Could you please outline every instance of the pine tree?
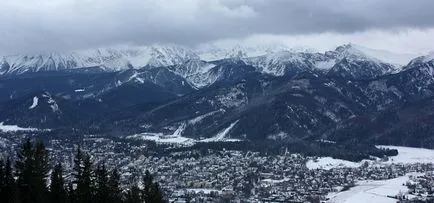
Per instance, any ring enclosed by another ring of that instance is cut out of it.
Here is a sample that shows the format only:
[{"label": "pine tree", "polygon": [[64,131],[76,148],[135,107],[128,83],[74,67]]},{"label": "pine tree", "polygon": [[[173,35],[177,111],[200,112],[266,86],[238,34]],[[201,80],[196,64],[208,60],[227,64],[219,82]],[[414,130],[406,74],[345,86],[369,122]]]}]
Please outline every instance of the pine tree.
[{"label": "pine tree", "polygon": [[35,202],[39,202],[44,203],[48,201],[48,197],[47,199],[48,194],[47,181],[48,174],[50,170],[50,165],[49,161],[48,154],[42,141],[37,141],[34,147],[33,168],[32,187],[35,193],[34,200]]},{"label": "pine tree", "polygon": [[143,195],[145,202],[146,203],[150,203],[151,199],[151,190],[153,182],[153,178],[149,171],[147,170],[146,169],[145,174],[143,181],[144,186]]},{"label": "pine tree", "polygon": [[[79,193],[81,193],[82,192],[78,190],[82,188],[78,186],[82,184],[83,178],[82,176],[83,172],[83,154],[80,147],[78,147],[77,150],[76,154],[74,158],[74,163],[72,175],[74,179],[73,178],[72,184],[70,184],[68,188],[68,192],[69,200],[72,202],[80,202],[78,198],[79,198]],[[74,184],[76,189],[75,191],[74,189]]]},{"label": "pine tree", "polygon": [[1,200],[8,203],[13,203],[18,202],[18,189],[13,176],[12,162],[11,162],[10,158],[8,158],[4,166],[4,189],[3,187],[4,196],[1,196]]},{"label": "pine tree", "polygon": [[50,192],[50,198],[52,203],[64,203],[68,202],[66,200],[67,196],[65,186],[63,175],[63,168],[61,163],[60,163],[55,166],[51,175]]},{"label": "pine tree", "polygon": [[28,138],[23,144],[22,148],[18,153],[18,159],[16,163],[16,174],[18,177],[18,188],[20,192],[20,196],[21,202],[27,203],[28,202],[39,202],[43,203],[49,201],[44,197],[47,197],[48,192],[46,184],[49,170],[49,165],[48,154],[43,143],[39,141],[33,147],[33,145]]},{"label": "pine tree", "polygon": [[21,150],[18,153],[18,159],[16,163],[16,174],[18,178],[17,182],[20,193],[20,199],[22,203],[29,203],[33,202],[36,196],[32,186],[34,166],[33,159],[34,155],[34,151],[30,139],[27,139],[22,146]]},{"label": "pine tree", "polygon": [[109,202],[114,203],[118,203],[122,202],[122,191],[120,187],[120,176],[118,171],[116,168],[112,170],[109,177],[109,181],[108,185],[109,189]]},{"label": "pine tree", "polygon": [[146,170],[144,178],[144,187],[143,194],[145,202],[146,203],[164,203],[163,195],[158,183],[154,183],[153,177],[148,170]]},{"label": "pine tree", "polygon": [[82,171],[82,163],[83,155],[79,146],[77,149],[77,152],[74,158],[73,175],[73,176],[75,179],[75,184],[79,184],[76,182],[81,179]]},{"label": "pine tree", "polygon": [[99,164],[95,172],[95,198],[95,202],[100,202],[102,203],[109,202],[109,197],[110,193],[109,188],[108,182],[109,184],[108,177],[108,172],[106,168],[105,164]]},{"label": "pine tree", "polygon": [[158,183],[153,183],[151,187],[151,191],[149,195],[149,202],[156,203],[163,203],[165,202],[163,196],[162,192]]},{"label": "pine tree", "polygon": [[78,180],[77,181],[77,188],[76,192],[77,198],[77,202],[82,203],[88,203],[92,202],[93,194],[93,179],[92,162],[90,156],[86,154],[87,155],[83,155],[82,159],[82,164],[80,164],[80,168],[81,174]]},{"label": "pine tree", "polygon": [[2,160],[0,160],[0,199],[1,197],[1,200],[4,195],[4,189],[6,185],[5,182],[5,174],[4,169],[5,169],[4,165],[4,161]]},{"label": "pine tree", "polygon": [[140,188],[135,185],[133,185],[127,192],[125,196],[125,198],[124,202],[127,203],[143,203],[143,199],[142,197]]},{"label": "pine tree", "polygon": [[77,201],[77,199],[76,194],[74,190],[73,183],[69,183],[67,187],[67,202],[70,203],[76,203]]}]

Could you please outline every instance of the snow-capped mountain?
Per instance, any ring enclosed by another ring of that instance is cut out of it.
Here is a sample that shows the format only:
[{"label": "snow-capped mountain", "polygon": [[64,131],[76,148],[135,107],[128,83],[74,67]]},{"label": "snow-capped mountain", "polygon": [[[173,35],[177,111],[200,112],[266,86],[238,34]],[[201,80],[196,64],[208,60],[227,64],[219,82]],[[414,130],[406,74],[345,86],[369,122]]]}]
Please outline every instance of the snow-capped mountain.
[{"label": "snow-capped mountain", "polygon": [[256,57],[274,53],[282,51],[303,51],[304,52],[309,49],[302,49],[299,47],[295,49],[291,48],[287,46],[278,44],[279,45],[263,45],[249,46],[237,45],[233,47],[229,48],[223,48],[211,45],[202,46],[196,50],[201,60],[208,61],[213,61],[232,58],[245,58]]},{"label": "snow-capped mountain", "polygon": [[368,57],[377,59],[383,62],[396,65],[397,66],[404,66],[408,64],[411,60],[419,56],[420,56],[420,54],[412,53],[399,53],[382,50],[374,49],[355,44],[348,44],[355,49],[356,49],[361,53]]},{"label": "snow-capped mountain", "polygon": [[137,47],[105,48],[65,53],[56,52],[44,54],[26,55],[15,55],[3,57],[0,63],[0,74],[17,74],[33,72],[48,71],[55,71],[93,67],[97,67],[105,71],[116,71],[134,68],[140,68],[148,65],[156,67],[173,65],[182,63],[192,59],[198,59],[198,56],[191,50],[184,47],[172,45],[168,46],[158,45],[153,46]]},{"label": "snow-capped mountain", "polygon": [[[127,47],[105,48],[65,53],[54,53],[30,55],[16,55],[3,57],[0,62],[0,75],[9,74],[17,74],[48,71],[63,71],[67,70],[82,71],[90,67],[103,72],[112,72],[129,69],[138,69],[144,67],[163,67],[171,66],[170,70],[186,79],[194,86],[200,88],[214,83],[219,75],[211,74],[210,70],[216,66],[216,62],[222,60],[241,60],[248,65],[255,67],[258,72],[276,76],[291,75],[306,71],[314,71],[327,72],[345,77],[356,77],[369,78],[400,71],[402,66],[398,64],[409,57],[384,51],[375,50],[352,44],[348,44],[339,47],[332,51],[320,53],[308,48],[298,47],[291,48],[284,45],[277,45],[237,46],[227,49],[219,48],[212,45],[201,47],[196,50],[174,45],[158,45],[142,47]],[[395,58],[401,58],[395,63],[389,63]]]},{"label": "snow-capped mountain", "polygon": [[[383,60],[383,56],[354,45],[350,44],[322,53],[306,50],[277,49],[268,50],[260,48],[250,50],[239,46],[212,60],[204,60],[201,53],[174,46],[116,49],[103,49],[72,53],[32,56],[7,57],[1,62],[0,71],[7,74],[46,71],[52,72],[42,74],[38,73],[0,78],[0,121],[6,124],[44,128],[66,128],[73,126],[87,130],[88,126],[94,127],[100,132],[118,132],[122,135],[140,133],[161,133],[165,135],[179,135],[190,139],[211,140],[224,131],[224,139],[272,140],[311,139],[325,139],[344,142],[353,140],[346,133],[360,133],[358,139],[370,142],[373,136],[363,134],[366,115],[369,120],[382,119],[386,121],[384,129],[388,132],[396,126],[406,126],[406,121],[417,122],[418,114],[406,120],[409,107],[414,107],[429,124],[434,114],[429,104],[419,107],[420,101],[434,98],[434,57],[430,55],[416,58],[403,68]],[[103,71],[98,72],[70,71],[52,71],[57,70],[75,70],[96,65]],[[60,111],[53,112],[49,98],[43,95],[50,95]],[[382,131],[376,134],[375,139],[383,135],[391,137]],[[406,133],[396,133],[410,139]],[[421,131],[428,139],[431,134]],[[342,133],[333,137],[335,132]],[[388,115],[395,112],[400,115]]]},{"label": "snow-capped mountain", "polygon": [[277,76],[289,75],[293,75],[301,72],[317,70],[323,72],[328,72],[346,77],[359,78],[371,78],[390,73],[397,72],[401,66],[391,64],[371,56],[372,53],[351,44],[340,46],[333,51],[328,51],[324,53],[290,50],[279,51],[256,57],[250,57],[242,59],[247,63],[257,68],[259,72]]},{"label": "snow-capped mountain", "polygon": [[335,51],[331,51],[324,53],[328,56],[335,58],[336,63],[327,74],[332,75],[343,77],[345,78],[364,79],[370,79],[387,74],[390,74],[398,71],[402,67],[387,63],[376,58],[370,56],[361,50],[351,44],[341,46],[337,47]]},{"label": "snow-capped mountain", "polygon": [[177,74],[186,79],[189,83],[198,88],[201,88],[211,84],[215,82],[216,80],[217,79],[210,74],[210,70],[215,67],[216,67],[216,64],[199,60],[190,60],[189,62],[168,67],[170,70]]},{"label": "snow-capped mountain", "polygon": [[318,53],[310,53],[287,51],[281,51],[261,56],[248,58],[244,60],[247,64],[251,65],[257,68],[260,72],[276,76],[291,75],[309,70],[315,70],[313,69],[323,70],[327,70],[331,68],[335,63],[335,59],[326,55]]}]

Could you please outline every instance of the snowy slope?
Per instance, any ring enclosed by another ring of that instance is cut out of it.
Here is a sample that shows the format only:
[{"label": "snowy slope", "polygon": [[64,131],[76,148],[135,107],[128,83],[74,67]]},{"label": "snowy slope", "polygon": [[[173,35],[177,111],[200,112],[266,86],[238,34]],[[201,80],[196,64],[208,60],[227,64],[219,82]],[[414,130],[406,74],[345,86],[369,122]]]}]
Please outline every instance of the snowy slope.
[{"label": "snowy slope", "polygon": [[191,50],[184,47],[173,45],[152,45],[154,46],[134,47],[126,47],[106,48],[78,51],[66,53],[60,53],[56,52],[50,53],[31,55],[20,55],[4,56],[0,66],[0,73],[19,74],[27,72],[52,71],[90,67],[99,67],[106,71],[117,71],[132,68],[140,68],[148,65],[157,67],[164,66],[168,66],[183,63],[192,59],[198,59],[198,56]]},{"label": "snowy slope", "polygon": [[[288,51],[293,50],[285,45],[276,44],[278,45],[264,45],[248,46],[239,44],[235,46],[228,48],[221,48],[216,46],[210,45],[206,45],[201,47],[196,50],[201,60],[208,61],[214,61],[223,59],[234,58],[243,58],[256,57],[274,53],[282,51]],[[303,50],[297,47],[296,51],[301,51]],[[308,49],[303,49],[304,52]]]},{"label": "snowy slope", "polygon": [[378,59],[384,62],[401,66],[407,65],[411,60],[419,56],[418,54],[406,53],[398,53],[382,50],[368,48],[360,45],[352,44],[351,44],[355,49],[359,50],[367,56]]}]

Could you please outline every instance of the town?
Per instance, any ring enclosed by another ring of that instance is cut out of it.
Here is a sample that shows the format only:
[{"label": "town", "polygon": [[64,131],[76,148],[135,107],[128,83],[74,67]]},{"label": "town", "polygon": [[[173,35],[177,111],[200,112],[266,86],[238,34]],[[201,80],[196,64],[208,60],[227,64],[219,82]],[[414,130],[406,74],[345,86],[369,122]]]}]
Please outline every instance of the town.
[{"label": "town", "polygon": [[[428,202],[433,200],[434,170],[434,164],[426,162],[401,163],[387,162],[394,157],[363,161],[350,166],[343,164],[332,166],[322,166],[320,157],[307,157],[300,154],[293,154],[288,151],[284,151],[280,154],[266,154],[252,151],[232,150],[210,150],[202,151],[198,150],[174,151],[167,153],[155,153],[151,152],[149,143],[132,142],[125,139],[111,139],[106,137],[87,135],[81,141],[54,139],[49,140],[48,145],[52,159],[62,162],[67,169],[71,169],[73,165],[73,158],[75,151],[79,147],[93,155],[92,159],[97,163],[104,162],[110,167],[121,168],[122,180],[126,185],[141,184],[139,176],[147,169],[156,177],[170,202],[180,203],[185,202],[326,202],[330,199],[330,195],[349,190],[361,181],[369,180],[373,181],[394,179],[412,173],[419,174],[410,176],[409,180],[402,183],[409,189],[402,191],[398,191],[389,197],[404,202]],[[7,148],[2,148],[4,152],[13,152],[20,143],[24,136],[10,136],[7,140],[2,137],[2,141],[6,142],[4,146],[14,146]]]},{"label": "town", "polygon": [[[423,175],[417,178],[412,176],[412,180],[407,183],[409,189],[405,191],[400,191],[389,198],[411,201],[409,200],[432,200],[432,187],[434,180],[431,175],[434,171],[434,165],[430,163],[387,163],[387,158],[373,161],[365,161],[356,166],[348,167],[344,166],[308,168],[306,162],[315,163],[319,157],[309,157],[284,151],[279,155],[268,155],[257,152],[233,150],[182,151],[159,155],[152,154],[147,151],[147,145],[133,143],[94,136],[86,136],[80,146],[94,155],[93,160],[103,161],[110,166],[121,168],[123,181],[128,184],[140,184],[140,178],[136,178],[146,170],[151,171],[157,178],[171,202],[312,202],[325,202],[329,199],[328,194],[349,190],[360,181],[367,180],[387,180],[400,177],[410,173],[418,173]],[[78,145],[51,139],[50,144],[53,158],[61,160],[67,165],[72,166],[72,157],[77,146]]]}]

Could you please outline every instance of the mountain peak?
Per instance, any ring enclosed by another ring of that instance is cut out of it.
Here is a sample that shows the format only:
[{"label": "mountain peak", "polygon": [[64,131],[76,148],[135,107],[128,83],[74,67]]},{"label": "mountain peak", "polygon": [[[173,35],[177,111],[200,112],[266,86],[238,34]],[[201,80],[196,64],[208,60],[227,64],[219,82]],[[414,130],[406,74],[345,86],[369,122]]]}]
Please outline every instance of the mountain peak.
[{"label": "mountain peak", "polygon": [[[27,72],[50,71],[56,71],[68,69],[74,69],[92,67],[99,67],[107,71],[116,71],[134,68],[141,68],[145,66],[167,66],[180,64],[192,59],[199,59],[199,57],[193,50],[177,45],[154,45],[150,46],[132,46],[112,47],[83,50],[72,52],[54,52],[41,54],[5,56],[3,60],[0,64],[0,73],[8,73],[17,74]],[[6,65],[8,63],[8,69]]]},{"label": "mountain peak", "polygon": [[342,57],[349,57],[347,56],[360,57],[366,59],[375,60],[401,67],[407,65],[410,61],[419,56],[416,54],[393,52],[385,50],[374,49],[366,47],[352,43],[348,43],[337,47],[335,51],[341,54]]},{"label": "mountain peak", "polygon": [[344,58],[353,57],[364,58],[368,58],[368,56],[361,50],[359,49],[361,48],[351,43],[343,45],[337,47],[335,50],[339,55],[339,57]]}]

